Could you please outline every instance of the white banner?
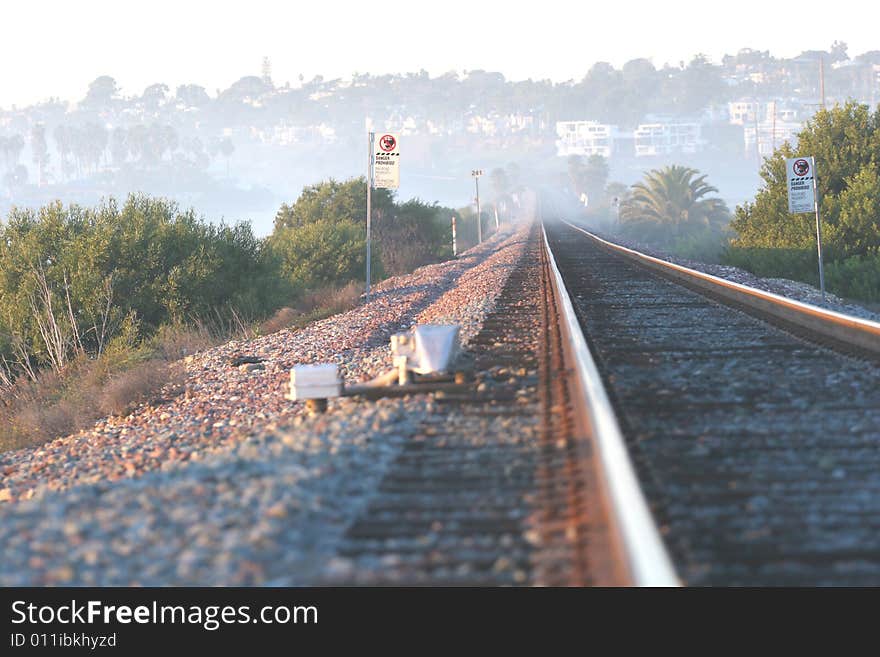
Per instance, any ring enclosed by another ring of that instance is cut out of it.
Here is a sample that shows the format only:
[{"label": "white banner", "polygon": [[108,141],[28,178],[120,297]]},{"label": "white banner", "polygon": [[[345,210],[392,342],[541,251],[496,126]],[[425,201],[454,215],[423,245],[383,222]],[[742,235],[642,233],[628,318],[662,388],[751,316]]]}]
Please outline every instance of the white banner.
[{"label": "white banner", "polygon": [[814,180],[815,170],[814,157],[791,158],[786,160],[786,166],[789,213],[801,213],[814,212],[815,208]]},{"label": "white banner", "polygon": [[374,144],[374,188],[397,189],[399,186],[399,172],[400,152],[398,136],[393,133],[376,133]]}]

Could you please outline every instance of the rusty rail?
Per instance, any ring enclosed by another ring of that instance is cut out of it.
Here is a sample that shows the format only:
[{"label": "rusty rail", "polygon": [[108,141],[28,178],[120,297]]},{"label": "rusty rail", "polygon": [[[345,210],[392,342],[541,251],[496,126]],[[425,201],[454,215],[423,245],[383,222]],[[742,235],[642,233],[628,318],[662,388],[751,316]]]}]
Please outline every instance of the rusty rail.
[{"label": "rusty rail", "polygon": [[626,258],[676,281],[718,297],[727,302],[732,303],[771,317],[789,328],[800,329],[819,336],[836,346],[845,348],[853,346],[867,352],[876,357],[880,355],[880,323],[850,316],[797,301],[675,264],[611,242],[567,221],[562,222],[582,233],[603,247]]},{"label": "rusty rail", "polygon": [[547,259],[565,345],[566,359],[573,372],[574,396],[572,406],[576,413],[577,422],[588,432],[599,455],[596,470],[610,508],[608,513],[617,545],[625,556],[630,581],[637,586],[678,586],[680,582],[640,487],[619,426],[599,373],[584,336],[548,241],[542,226],[543,244]]}]

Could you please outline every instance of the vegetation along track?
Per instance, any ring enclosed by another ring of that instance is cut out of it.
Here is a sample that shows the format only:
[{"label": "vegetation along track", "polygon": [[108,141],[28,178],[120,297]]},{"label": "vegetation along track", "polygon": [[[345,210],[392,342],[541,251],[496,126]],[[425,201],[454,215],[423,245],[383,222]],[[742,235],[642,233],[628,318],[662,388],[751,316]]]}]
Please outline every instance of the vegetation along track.
[{"label": "vegetation along track", "polygon": [[389,469],[371,502],[348,529],[339,555],[351,565],[347,574],[324,583],[496,585],[574,585],[627,583],[626,574],[615,551],[594,470],[592,452],[573,420],[559,326],[539,228],[534,228],[522,259],[509,277],[483,327],[468,348],[474,362],[475,382],[455,392],[437,393],[433,409]]},{"label": "vegetation along track", "polygon": [[614,405],[645,493],[660,523],[680,576],[691,585],[880,585],[880,372],[875,359],[853,357],[795,335],[743,311],[722,304],[619,255],[567,224],[547,223],[548,239]]}]

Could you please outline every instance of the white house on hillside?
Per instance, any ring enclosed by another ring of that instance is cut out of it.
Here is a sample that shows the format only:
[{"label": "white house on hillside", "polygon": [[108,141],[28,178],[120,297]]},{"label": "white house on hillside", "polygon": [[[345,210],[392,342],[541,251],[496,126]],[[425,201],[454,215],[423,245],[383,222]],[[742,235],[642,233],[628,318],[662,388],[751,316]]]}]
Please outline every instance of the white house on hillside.
[{"label": "white house on hillside", "polygon": [[600,155],[606,158],[610,158],[614,151],[614,143],[618,136],[618,129],[616,125],[602,124],[595,121],[563,121],[556,123],[556,132],[558,138],[556,142],[558,156],[579,155],[583,156]]},{"label": "white house on hillside", "polygon": [[704,142],[701,138],[701,127],[699,123],[654,123],[639,125],[634,133],[635,153],[637,157],[664,155],[679,153],[696,153],[703,149]]}]

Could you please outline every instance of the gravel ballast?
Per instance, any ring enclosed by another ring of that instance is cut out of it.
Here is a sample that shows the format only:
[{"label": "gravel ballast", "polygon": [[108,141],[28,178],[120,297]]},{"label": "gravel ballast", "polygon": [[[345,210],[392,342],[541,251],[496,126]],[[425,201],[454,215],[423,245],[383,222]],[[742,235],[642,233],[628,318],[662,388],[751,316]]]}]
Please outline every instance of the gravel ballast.
[{"label": "gravel ballast", "polygon": [[[465,345],[474,336],[523,251],[527,229],[504,232],[458,258],[380,283],[369,301],[348,312],[315,323],[299,331],[285,330],[249,341],[234,341],[186,358],[186,393],[160,405],[143,407],[129,416],[105,418],[91,429],[38,447],[1,454],[0,539],[5,549],[0,574],[1,585],[246,585],[300,584],[326,569],[341,533],[364,504],[389,463],[434,403],[424,395],[369,403],[346,399],[332,400],[327,414],[309,418],[302,405],[283,399],[293,363],[337,362],[347,383],[362,381],[390,368],[389,335],[417,323],[459,322]],[[233,358],[255,356],[261,363],[232,366]]]}]

